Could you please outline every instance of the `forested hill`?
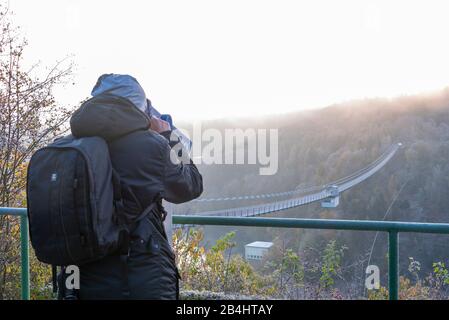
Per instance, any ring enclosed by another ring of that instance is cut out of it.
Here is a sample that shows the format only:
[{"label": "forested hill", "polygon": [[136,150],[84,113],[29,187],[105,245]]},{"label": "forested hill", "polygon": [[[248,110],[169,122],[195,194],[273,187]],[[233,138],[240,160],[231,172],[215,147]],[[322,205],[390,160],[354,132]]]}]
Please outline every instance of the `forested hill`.
[{"label": "forested hill", "polygon": [[[323,109],[248,119],[231,119],[210,121],[203,124],[203,129],[209,127],[221,130],[228,128],[279,128],[279,170],[275,176],[258,176],[258,165],[201,165],[200,169],[204,177],[205,187],[204,197],[215,197],[287,191],[301,185],[320,185],[347,175],[363,167],[374,160],[392,143],[402,142],[405,146],[381,171],[363,183],[343,194],[340,207],[334,210],[325,210],[316,205],[291,210],[276,216],[305,217],[329,217],[367,219],[383,219],[393,199],[397,197],[386,219],[412,221],[449,222],[449,88],[438,93],[423,95],[400,97],[393,99],[373,99],[356,101],[334,105]],[[175,213],[191,213],[208,209],[221,208],[232,205],[236,207],[246,202],[208,204],[194,203],[176,207]],[[363,244],[356,240],[346,239],[363,252],[371,243]],[[246,232],[241,242],[253,240],[252,232]],[[425,253],[429,247],[422,245],[420,250]],[[432,253],[438,254],[435,243]],[[442,255],[449,249],[443,246]]]}]

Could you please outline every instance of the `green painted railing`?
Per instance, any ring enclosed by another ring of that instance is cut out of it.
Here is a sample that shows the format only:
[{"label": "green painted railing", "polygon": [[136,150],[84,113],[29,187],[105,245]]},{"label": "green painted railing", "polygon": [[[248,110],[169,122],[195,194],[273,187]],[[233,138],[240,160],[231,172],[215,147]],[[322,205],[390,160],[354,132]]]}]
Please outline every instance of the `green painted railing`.
[{"label": "green painted railing", "polygon": [[27,213],[26,209],[20,208],[0,208],[0,216],[3,215],[20,216],[20,226],[21,248],[21,296],[23,300],[30,300],[29,269],[29,243],[28,222]]},{"label": "green painted railing", "polygon": [[[317,229],[349,230],[356,231],[374,231],[387,232],[389,236],[389,296],[390,300],[397,300],[399,291],[399,233],[405,232],[420,233],[443,234],[449,234],[449,224],[435,223],[425,223],[378,221],[342,220],[274,218],[244,217],[223,217],[201,216],[173,216],[173,224],[182,225],[203,225],[226,226],[263,227],[286,228]],[[22,294],[22,299],[29,299],[29,247],[27,214],[26,209],[16,208],[0,208],[0,215],[8,215],[19,216],[21,220],[21,246],[22,278],[21,288]]]},{"label": "green painted railing", "polygon": [[389,236],[389,296],[390,300],[398,300],[399,294],[399,232],[423,233],[440,234],[449,234],[449,224],[435,223],[422,223],[381,221],[341,220],[319,219],[274,218],[240,217],[222,217],[200,216],[173,216],[173,224],[184,225],[203,225],[226,226],[263,227],[288,228],[315,229],[350,230],[355,231],[374,231],[387,232]]}]

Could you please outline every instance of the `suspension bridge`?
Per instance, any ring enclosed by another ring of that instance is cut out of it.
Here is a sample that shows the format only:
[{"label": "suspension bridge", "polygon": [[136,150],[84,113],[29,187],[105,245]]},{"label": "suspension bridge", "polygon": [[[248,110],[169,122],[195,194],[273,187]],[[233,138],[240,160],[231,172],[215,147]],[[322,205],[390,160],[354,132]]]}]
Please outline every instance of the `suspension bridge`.
[{"label": "suspension bridge", "polygon": [[381,155],[374,161],[367,166],[347,176],[320,186],[306,187],[284,192],[276,193],[220,198],[201,198],[194,201],[198,203],[225,202],[229,202],[241,200],[273,199],[281,197],[289,197],[285,199],[262,204],[209,211],[199,212],[192,214],[198,216],[215,216],[238,217],[251,217],[260,216],[302,206],[316,202],[321,202],[322,206],[326,208],[336,208],[339,204],[340,194],[363,182],[383,168],[395,155],[402,146],[402,142],[392,145]]}]

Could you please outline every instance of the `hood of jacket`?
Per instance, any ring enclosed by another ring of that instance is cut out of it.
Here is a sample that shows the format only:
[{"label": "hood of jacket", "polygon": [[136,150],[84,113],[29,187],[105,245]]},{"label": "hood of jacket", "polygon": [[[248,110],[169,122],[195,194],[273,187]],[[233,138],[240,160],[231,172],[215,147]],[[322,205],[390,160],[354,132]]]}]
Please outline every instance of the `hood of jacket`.
[{"label": "hood of jacket", "polygon": [[104,74],[99,77],[96,84],[91,93],[93,97],[103,94],[110,94],[118,96],[125,98],[129,100],[137,106],[140,110],[145,112],[148,108],[146,95],[144,90],[139,83],[135,78],[129,75],[117,74]]},{"label": "hood of jacket", "polygon": [[72,133],[76,138],[96,136],[103,137],[107,142],[121,137],[133,132],[141,130],[147,130],[150,126],[150,118],[129,100],[119,96],[108,94],[101,94],[88,100],[81,105],[79,109],[75,111],[70,120],[70,125]]}]

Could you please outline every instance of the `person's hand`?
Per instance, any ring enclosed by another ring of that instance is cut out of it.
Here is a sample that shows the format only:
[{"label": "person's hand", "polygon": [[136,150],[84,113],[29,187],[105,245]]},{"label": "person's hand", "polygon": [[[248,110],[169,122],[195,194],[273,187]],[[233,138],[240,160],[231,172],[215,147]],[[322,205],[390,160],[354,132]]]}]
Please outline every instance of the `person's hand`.
[{"label": "person's hand", "polygon": [[157,132],[158,133],[166,132],[171,130],[170,125],[169,123],[156,117],[152,117],[150,123],[150,129]]}]

